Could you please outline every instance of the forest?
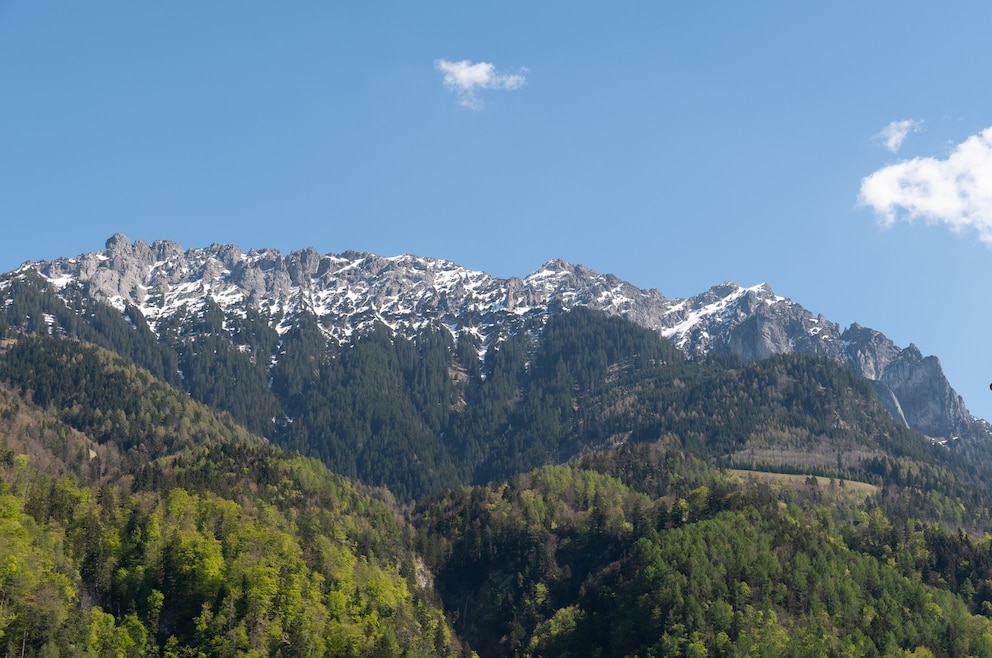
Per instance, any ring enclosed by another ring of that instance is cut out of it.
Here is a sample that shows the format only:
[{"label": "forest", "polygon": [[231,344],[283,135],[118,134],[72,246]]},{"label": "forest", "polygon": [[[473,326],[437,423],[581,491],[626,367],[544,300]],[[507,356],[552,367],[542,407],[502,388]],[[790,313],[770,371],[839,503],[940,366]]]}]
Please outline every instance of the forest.
[{"label": "forest", "polygon": [[871,386],[840,364],[798,354],[745,363],[732,357],[686,359],[676,347],[647,329],[579,307],[487,349],[440,326],[405,340],[380,327],[343,345],[326,343],[316,317],[303,314],[281,338],[261,315],[241,318],[235,327],[208,305],[154,334],[135,311],[121,313],[78,294],[65,301],[27,278],[10,284],[0,324],[0,653],[13,656],[741,656],[753,655],[992,656],[992,453],[980,431],[945,448],[898,424],[884,411]]}]

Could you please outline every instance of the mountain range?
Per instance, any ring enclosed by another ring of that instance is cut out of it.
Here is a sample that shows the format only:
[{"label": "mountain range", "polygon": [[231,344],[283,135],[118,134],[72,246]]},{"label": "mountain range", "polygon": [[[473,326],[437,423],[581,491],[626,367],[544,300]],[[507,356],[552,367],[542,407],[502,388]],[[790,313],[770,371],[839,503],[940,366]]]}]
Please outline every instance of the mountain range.
[{"label": "mountain range", "polygon": [[[342,343],[381,324],[399,336],[412,337],[429,325],[445,326],[456,340],[467,335],[478,345],[480,358],[511,335],[536,328],[556,313],[580,306],[627,319],[672,340],[689,358],[709,354],[736,354],[746,362],[778,354],[799,353],[817,355],[845,364],[871,383],[888,412],[900,422],[942,443],[975,431],[979,424],[948,382],[936,356],[923,356],[913,344],[901,349],[880,332],[855,324],[842,331],[837,324],[774,292],[766,283],[747,288],[728,281],[687,299],[669,299],[655,289],[643,290],[612,275],[554,259],[524,278],[501,279],[444,260],[405,255],[390,258],[356,251],[323,255],[310,248],[283,255],[274,249],[244,251],[232,244],[186,249],[171,241],[133,242],[120,233],[109,238],[103,251],[50,261],[28,262],[5,277],[7,281],[34,271],[59,291],[78,290],[121,311],[136,309],[155,333],[178,318],[203,314],[205,306],[214,305],[223,313],[225,329],[233,332],[231,318],[245,318],[250,308],[281,336],[290,330],[303,312],[314,315],[328,341]],[[278,348],[272,354],[253,354],[255,360],[278,361]]]},{"label": "mountain range", "polygon": [[434,258],[241,249],[229,244],[187,250],[167,240],[148,244],[114,235],[101,252],[24,265],[0,278],[0,651],[23,656],[525,656],[736,655],[992,656],[992,455],[987,424],[970,416],[933,358],[857,324],[845,329],[762,286],[722,284],[689,299],[675,299],[557,259],[524,278],[501,279]]}]

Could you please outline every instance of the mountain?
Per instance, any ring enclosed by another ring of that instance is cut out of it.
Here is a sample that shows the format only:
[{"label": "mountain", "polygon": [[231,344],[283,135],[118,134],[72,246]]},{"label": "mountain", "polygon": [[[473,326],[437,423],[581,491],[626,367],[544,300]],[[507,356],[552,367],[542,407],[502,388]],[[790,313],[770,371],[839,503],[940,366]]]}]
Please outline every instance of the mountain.
[{"label": "mountain", "polygon": [[[411,338],[429,326],[445,326],[454,338],[470,337],[484,359],[487,350],[519,332],[539,328],[549,316],[580,305],[633,321],[674,341],[687,355],[736,354],[746,362],[786,353],[814,354],[846,364],[873,384],[887,410],[900,422],[942,442],[973,432],[976,423],[947,380],[936,357],[924,357],[913,344],[903,350],[879,332],[855,324],[843,331],[834,323],[773,292],[767,284],[746,288],[727,281],[689,299],[667,299],[658,290],[642,290],[616,277],[554,259],[524,278],[501,279],[442,260],[406,255],[388,258],[361,252],[321,255],[311,248],[284,255],[273,249],[243,251],[232,244],[185,250],[172,241],[134,242],[116,233],[101,252],[24,265],[6,276],[6,282],[35,271],[64,295],[68,289],[107,302],[123,312],[136,308],[150,329],[160,336],[171,326],[180,334],[190,331],[193,318],[216,306],[229,333],[252,313],[282,337],[297,324],[302,313],[313,314],[327,340],[339,343],[370,332],[379,323],[398,335]],[[267,354],[252,354],[253,360],[278,361],[278,348]]]},{"label": "mountain", "polygon": [[843,331],[762,287],[723,285],[688,300],[671,300],[579,266],[553,261],[525,279],[500,280],[431,258],[248,252],[227,245],[184,251],[171,243],[146,244],[115,236],[102,253],[25,266],[0,281],[0,654],[28,656],[393,656],[743,655],[992,656],[992,453],[980,435],[941,445],[906,425],[936,423],[955,397],[935,361],[857,325]]}]

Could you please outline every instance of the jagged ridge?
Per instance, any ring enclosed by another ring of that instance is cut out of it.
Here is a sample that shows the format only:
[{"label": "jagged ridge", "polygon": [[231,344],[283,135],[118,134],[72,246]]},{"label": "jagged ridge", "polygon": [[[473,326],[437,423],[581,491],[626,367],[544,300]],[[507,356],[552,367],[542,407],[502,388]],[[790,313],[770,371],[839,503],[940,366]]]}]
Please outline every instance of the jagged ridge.
[{"label": "jagged ridge", "polygon": [[281,335],[292,327],[299,312],[312,312],[329,339],[343,341],[380,323],[407,337],[434,323],[447,327],[456,338],[473,334],[481,345],[481,355],[490,346],[527,327],[539,326],[550,315],[581,305],[625,318],[663,334],[691,356],[713,352],[735,353],[747,361],[790,352],[810,353],[846,363],[872,382],[892,416],[936,439],[947,440],[966,431],[973,419],[944,376],[937,357],[924,357],[914,345],[901,350],[881,333],[855,324],[842,333],[838,325],[773,292],[766,283],[747,288],[728,281],[688,299],[668,299],[655,289],[642,290],[612,275],[553,259],[525,278],[500,279],[444,260],[406,255],[387,257],[357,251],[322,255],[311,247],[285,256],[273,249],[244,251],[232,244],[184,250],[173,241],[133,242],[116,233],[101,252],[23,265],[13,276],[35,270],[60,290],[75,282],[87,287],[89,294],[122,310],[131,305],[139,309],[151,327],[183,310],[197,312],[211,299],[226,313],[243,316],[249,307],[258,309]]}]

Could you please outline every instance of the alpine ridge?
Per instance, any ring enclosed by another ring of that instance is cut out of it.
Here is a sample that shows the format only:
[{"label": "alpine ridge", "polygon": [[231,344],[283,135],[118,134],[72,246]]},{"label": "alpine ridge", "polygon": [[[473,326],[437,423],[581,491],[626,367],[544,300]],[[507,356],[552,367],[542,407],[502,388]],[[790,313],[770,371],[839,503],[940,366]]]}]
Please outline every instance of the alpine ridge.
[{"label": "alpine ridge", "polygon": [[[942,443],[967,432],[975,420],[944,376],[937,357],[924,357],[913,344],[902,350],[881,333],[855,324],[842,332],[838,325],[777,294],[765,283],[748,288],[728,281],[688,299],[668,299],[655,289],[643,290],[612,275],[554,259],[524,278],[501,279],[440,259],[403,255],[389,258],[357,251],[321,255],[312,247],[284,255],[273,249],[243,250],[229,243],[185,250],[173,241],[134,242],[116,233],[101,252],[26,264],[4,277],[6,282],[35,271],[61,293],[72,287],[121,311],[137,308],[152,330],[182,314],[202,314],[209,303],[218,305],[225,318],[243,317],[252,308],[282,336],[292,328],[301,312],[312,312],[328,340],[343,342],[353,334],[369,332],[379,323],[407,338],[432,325],[446,327],[456,339],[472,335],[483,356],[489,347],[518,332],[539,329],[547,318],[580,305],[633,321],[674,341],[687,355],[734,354],[748,361],[794,352],[816,355],[846,363],[874,386],[890,415]],[[276,360],[278,353],[252,356]]]}]

